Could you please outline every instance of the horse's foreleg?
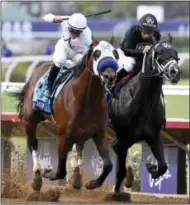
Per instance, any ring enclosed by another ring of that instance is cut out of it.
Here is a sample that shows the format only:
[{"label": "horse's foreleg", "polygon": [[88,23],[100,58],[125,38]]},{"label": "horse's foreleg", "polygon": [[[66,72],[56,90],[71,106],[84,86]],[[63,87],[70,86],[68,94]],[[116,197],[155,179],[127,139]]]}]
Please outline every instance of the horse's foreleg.
[{"label": "horse's foreleg", "polygon": [[102,186],[103,183],[111,171],[112,171],[113,165],[110,158],[109,154],[108,145],[108,141],[106,137],[104,137],[104,133],[101,133],[101,135],[95,135],[93,138],[94,141],[101,157],[102,157],[103,163],[103,169],[102,173],[97,179],[93,180],[86,184],[86,188],[89,189],[94,189],[99,187]]},{"label": "horse's foreleg", "polygon": [[114,189],[115,192],[119,192],[120,190],[121,185],[126,175],[126,164],[127,148],[125,147],[125,143],[123,143],[120,141],[119,140],[118,147],[117,159],[116,170],[116,183]]},{"label": "horse's foreleg", "polygon": [[149,172],[152,176],[153,179],[156,179],[166,173],[167,169],[168,169],[167,164],[165,160],[164,152],[164,148],[162,143],[160,139],[161,138],[157,138],[157,139],[149,141],[148,139],[147,142],[150,147],[152,152],[158,163],[158,167],[149,163],[146,164],[147,168]]},{"label": "horse's foreleg", "polygon": [[76,143],[76,148],[78,159],[78,166],[81,166],[83,162],[82,159],[82,152],[84,147],[84,143]]},{"label": "horse's foreleg", "polygon": [[27,142],[29,149],[32,154],[33,164],[33,170],[34,176],[33,180],[32,187],[34,190],[40,190],[42,186],[41,168],[40,165],[37,154],[38,144],[38,140],[36,138],[36,130],[38,122],[39,121],[31,120],[27,120],[23,119],[24,123],[25,130],[27,137]]},{"label": "horse's foreleg", "polygon": [[55,172],[47,170],[44,172],[43,177],[50,179],[51,181],[60,179],[64,179],[64,176],[65,178],[67,172],[66,171],[66,165],[67,155],[70,150],[71,150],[73,143],[67,139],[65,139],[65,136],[61,135],[63,136],[59,136],[58,141],[58,162],[57,171]]},{"label": "horse's foreleg", "polygon": [[67,170],[70,176],[66,175],[68,176],[68,184],[71,184],[73,188],[78,189],[80,189],[82,185],[81,167],[82,165],[82,152],[84,147],[84,143],[77,143],[73,145],[73,147],[72,152],[68,160],[68,170]]}]

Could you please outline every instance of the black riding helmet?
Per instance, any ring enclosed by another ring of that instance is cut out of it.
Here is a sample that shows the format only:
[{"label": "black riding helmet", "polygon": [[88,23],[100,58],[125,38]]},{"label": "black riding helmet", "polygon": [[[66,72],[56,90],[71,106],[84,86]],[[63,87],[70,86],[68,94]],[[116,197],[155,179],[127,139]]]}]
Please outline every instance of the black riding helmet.
[{"label": "black riding helmet", "polygon": [[158,24],[157,20],[155,16],[151,14],[146,14],[142,16],[139,21],[139,25],[142,30],[150,33],[156,31],[158,28]]}]

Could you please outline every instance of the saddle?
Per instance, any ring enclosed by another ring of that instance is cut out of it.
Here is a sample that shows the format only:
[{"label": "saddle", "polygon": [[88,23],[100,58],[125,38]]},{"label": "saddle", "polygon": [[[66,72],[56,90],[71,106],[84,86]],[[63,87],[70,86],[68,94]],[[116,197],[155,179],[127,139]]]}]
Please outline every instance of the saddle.
[{"label": "saddle", "polygon": [[45,95],[45,91],[48,89],[47,84],[48,77],[50,70],[50,69],[40,78],[35,87],[32,102],[32,109],[34,110],[38,110],[45,113],[50,115],[53,114],[53,105],[57,98],[58,98],[59,94],[68,82],[72,80],[74,75],[74,73],[73,69],[69,69],[66,67],[62,67],[57,77],[54,82],[54,83],[52,87],[52,94],[49,98],[46,96]]}]

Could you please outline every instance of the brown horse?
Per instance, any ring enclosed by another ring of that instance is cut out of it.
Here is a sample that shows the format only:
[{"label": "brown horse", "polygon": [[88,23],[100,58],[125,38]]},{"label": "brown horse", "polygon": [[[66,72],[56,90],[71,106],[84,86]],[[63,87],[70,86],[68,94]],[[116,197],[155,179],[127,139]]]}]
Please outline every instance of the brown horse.
[{"label": "brown horse", "polygon": [[105,87],[108,89],[114,86],[116,78],[116,72],[118,68],[117,60],[119,55],[112,45],[112,42],[101,41],[99,42],[93,37],[93,44],[84,57],[79,65],[75,67],[77,73],[73,80],[70,81],[60,93],[53,106],[54,117],[58,136],[58,166],[56,172],[51,171],[42,173],[37,156],[38,141],[36,138],[36,130],[38,123],[46,119],[52,121],[51,117],[40,111],[32,110],[32,99],[35,87],[38,81],[49,68],[49,64],[44,64],[36,68],[30,79],[26,84],[22,92],[19,96],[20,100],[18,107],[20,111],[20,116],[25,128],[28,141],[28,146],[32,154],[33,160],[33,172],[34,174],[33,189],[40,190],[42,185],[42,176],[51,180],[63,179],[66,175],[66,162],[67,154],[71,149],[74,143],[84,142],[85,141],[92,137],[103,160],[104,166],[102,173],[98,178],[89,182],[86,186],[87,189],[94,189],[101,186],[112,169],[112,163],[109,156],[108,149],[108,142],[104,135],[106,125],[108,120],[107,111],[107,106],[104,97]]}]

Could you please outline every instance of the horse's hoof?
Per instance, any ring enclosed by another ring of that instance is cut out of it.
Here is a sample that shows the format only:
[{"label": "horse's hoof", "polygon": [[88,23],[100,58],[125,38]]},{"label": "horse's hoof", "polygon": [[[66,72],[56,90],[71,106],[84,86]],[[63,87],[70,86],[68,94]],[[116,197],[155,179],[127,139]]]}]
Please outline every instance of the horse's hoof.
[{"label": "horse's hoof", "polygon": [[167,165],[161,168],[157,168],[159,169],[157,171],[153,171],[151,174],[153,179],[156,179],[165,174],[168,168]]},{"label": "horse's hoof", "polygon": [[42,172],[42,177],[47,178],[49,178],[47,176],[49,175],[47,174],[52,172],[52,169],[44,169]]},{"label": "horse's hoof", "polygon": [[77,190],[81,189],[82,185],[81,187],[81,184],[72,184],[72,187]]},{"label": "horse's hoof", "polygon": [[35,174],[34,179],[33,177],[33,181],[31,185],[33,189],[33,190],[38,191],[40,191],[42,186],[42,180],[41,173],[37,171]]},{"label": "horse's hoof", "polygon": [[49,180],[53,181],[58,179],[57,174],[57,173],[52,172],[54,171],[49,171],[45,170],[44,171],[42,175],[44,178],[48,178]]},{"label": "horse's hoof", "polygon": [[146,166],[149,173],[152,174],[152,173],[157,171],[157,166],[150,163],[146,163]]},{"label": "horse's hoof", "polygon": [[91,181],[88,183],[87,183],[85,187],[87,187],[85,188],[91,190],[94,189],[101,187],[102,184],[98,181],[97,180],[93,180]]},{"label": "horse's hoof", "polygon": [[151,175],[152,179],[156,179],[160,177],[159,173],[156,171],[154,172],[152,172]]},{"label": "horse's hoof", "polygon": [[49,180],[53,181],[59,179],[57,176],[57,174],[53,172],[50,173],[48,179],[49,177]]},{"label": "horse's hoof", "polygon": [[81,176],[79,167],[76,167],[74,171],[73,172],[73,177],[72,175],[71,183],[74,189],[80,189],[82,186],[82,177]]},{"label": "horse's hoof", "polygon": [[80,181],[74,181],[72,182],[71,183],[71,184],[73,188],[78,190],[81,189],[82,185],[82,182]]},{"label": "horse's hoof", "polygon": [[116,194],[120,193],[120,188],[117,188],[115,186],[113,191],[115,195]]},{"label": "horse's hoof", "polygon": [[128,167],[126,176],[124,182],[124,186],[127,188],[132,188],[134,180],[134,176],[132,170],[132,168],[130,167]]},{"label": "horse's hoof", "polygon": [[111,191],[113,194],[118,193],[120,193],[120,188],[116,188],[116,186],[114,185]]},{"label": "horse's hoof", "polygon": [[156,179],[163,175],[167,169],[168,168],[164,169],[157,169],[159,168],[155,165],[148,163],[146,165],[148,171],[151,175],[152,179]]},{"label": "horse's hoof", "polygon": [[165,166],[161,167],[158,168],[158,171],[160,175],[161,176],[167,172],[168,168],[167,163]]}]

